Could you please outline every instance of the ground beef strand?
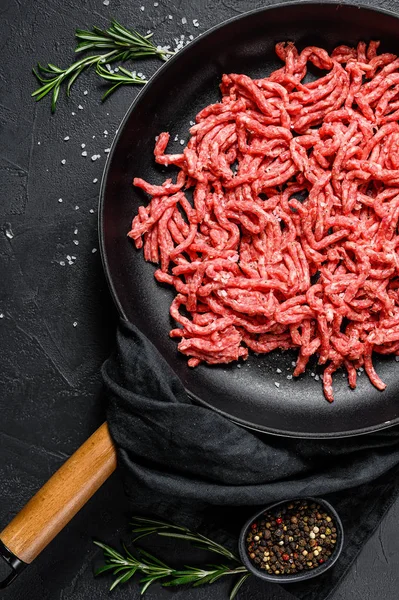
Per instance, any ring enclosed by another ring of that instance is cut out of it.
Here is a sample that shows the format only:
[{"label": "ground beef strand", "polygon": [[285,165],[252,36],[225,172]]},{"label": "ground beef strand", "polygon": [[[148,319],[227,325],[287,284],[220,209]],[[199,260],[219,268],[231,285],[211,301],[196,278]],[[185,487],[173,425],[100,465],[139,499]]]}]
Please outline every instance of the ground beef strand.
[{"label": "ground beef strand", "polygon": [[[300,53],[292,42],[276,44],[276,53],[285,65],[262,79],[254,80],[244,74],[224,74],[220,86],[222,101],[204,108],[197,116],[187,144],[179,154],[166,154],[170,133],[162,132],[155,143],[155,161],[162,165],[175,165],[180,169],[175,183],[169,178],[161,185],[154,185],[136,177],[134,183],[151,197],[149,205],[140,207],[129,234],[139,249],[143,246],[145,259],[161,266],[155,273],[156,280],[172,285],[177,291],[169,312],[178,325],[169,335],[180,339],[178,349],[188,357],[188,365],[195,368],[199,363],[220,364],[247,358],[249,349],[259,354],[292,348],[300,350],[293,376],[302,375],[312,354],[324,368],[323,383],[326,399],[333,402],[332,375],[339,368],[347,369],[349,386],[355,388],[359,369],[364,369],[373,385],[382,391],[385,387],[372,365],[372,352],[399,355],[399,233],[399,59],[393,54],[376,54],[380,42],[359,43],[356,49],[341,45],[329,55],[323,48],[307,47]],[[305,84],[308,67],[321,71],[318,78]]]}]

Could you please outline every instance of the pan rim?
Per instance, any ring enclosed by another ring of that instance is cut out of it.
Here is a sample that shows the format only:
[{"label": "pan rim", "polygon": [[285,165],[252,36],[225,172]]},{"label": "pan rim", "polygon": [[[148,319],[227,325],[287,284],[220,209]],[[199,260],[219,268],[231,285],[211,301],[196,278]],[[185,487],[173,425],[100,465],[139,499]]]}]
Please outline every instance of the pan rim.
[{"label": "pan rim", "polygon": [[[204,38],[232,23],[251,16],[272,10],[307,5],[319,6],[332,5],[338,9],[343,8],[354,8],[372,13],[380,13],[394,18],[399,21],[399,14],[384,8],[371,6],[359,3],[343,2],[338,3],[334,0],[317,1],[313,0],[304,0],[299,2],[281,2],[267,6],[260,7],[226,19],[202,33],[189,44],[183,48],[157,69],[155,73],[151,76],[146,85],[140,90],[127,109],[116,131],[104,168],[100,183],[98,217],[98,235],[101,259],[103,268],[112,299],[122,320],[128,321],[127,316],[119,299],[108,262],[105,244],[104,225],[104,219],[105,191],[112,158],[124,127],[138,103],[150,89],[153,83],[172,64],[179,60],[181,55],[190,51]],[[241,418],[235,417],[212,405],[189,390],[185,386],[185,391],[192,400],[226,418],[238,425],[250,430],[275,436],[299,439],[341,439],[366,435],[387,429],[399,424],[399,417],[383,423],[358,429],[339,432],[316,433],[312,432],[293,432],[254,424]]]}]

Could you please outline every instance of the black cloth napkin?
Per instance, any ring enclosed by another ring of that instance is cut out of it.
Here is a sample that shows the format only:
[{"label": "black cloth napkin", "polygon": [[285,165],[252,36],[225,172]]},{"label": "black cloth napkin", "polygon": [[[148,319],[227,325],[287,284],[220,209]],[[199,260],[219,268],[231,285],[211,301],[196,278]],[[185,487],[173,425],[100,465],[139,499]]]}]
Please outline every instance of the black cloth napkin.
[{"label": "black cloth napkin", "polygon": [[122,321],[118,330],[116,351],[103,366],[103,376],[109,401],[107,417],[111,434],[119,450],[119,463],[123,471],[125,488],[136,512],[155,515],[170,521],[236,539],[242,525],[255,511],[272,502],[296,497],[319,496],[327,499],[334,505],[342,519],[345,531],[344,549],[336,565],[323,575],[307,582],[285,586],[290,593],[303,600],[324,600],[332,593],[362,547],[399,493],[399,428],[395,427],[375,433],[352,438],[324,440],[305,440],[278,437],[249,431],[191,400],[180,381],[153,345],[131,324]]}]

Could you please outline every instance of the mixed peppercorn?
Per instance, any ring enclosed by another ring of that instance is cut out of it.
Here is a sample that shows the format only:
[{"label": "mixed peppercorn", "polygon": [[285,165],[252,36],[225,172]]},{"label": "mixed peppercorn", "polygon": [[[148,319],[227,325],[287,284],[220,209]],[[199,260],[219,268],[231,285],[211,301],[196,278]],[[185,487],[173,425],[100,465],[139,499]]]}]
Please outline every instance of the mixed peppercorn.
[{"label": "mixed peppercorn", "polygon": [[264,513],[250,526],[246,541],[248,556],[255,566],[271,575],[281,575],[296,574],[302,571],[312,570],[322,565],[332,556],[337,540],[337,531],[336,524],[331,516],[318,503],[309,503],[304,500],[297,500],[290,503],[278,506]]}]

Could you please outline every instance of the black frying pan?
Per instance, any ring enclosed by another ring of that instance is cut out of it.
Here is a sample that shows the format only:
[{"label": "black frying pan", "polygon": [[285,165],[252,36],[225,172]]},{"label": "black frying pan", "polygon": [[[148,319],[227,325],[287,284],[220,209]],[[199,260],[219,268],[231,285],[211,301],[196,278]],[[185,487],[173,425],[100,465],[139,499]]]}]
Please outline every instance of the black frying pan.
[{"label": "black frying pan", "polygon": [[[320,374],[315,362],[299,380],[287,380],[286,375],[291,373],[295,352],[276,352],[258,357],[252,354],[243,365],[187,367],[186,358],[177,352],[177,343],[168,336],[172,325],[168,310],[173,297],[173,290],[157,283],[153,278],[154,266],[145,262],[141,251],[137,251],[126,235],[139,205],[147,202],[144,193],[132,187],[132,178],[137,175],[157,184],[176,173],[171,169],[155,165],[153,154],[154,138],[162,131],[170,131],[171,138],[188,139],[189,123],[200,109],[219,98],[218,86],[223,72],[244,72],[253,77],[264,76],[282,65],[273,53],[276,41],[294,40],[299,48],[309,45],[319,45],[329,50],[342,43],[354,45],[360,40],[381,39],[381,50],[399,54],[399,20],[394,14],[356,6],[305,2],[300,4],[286,4],[258,10],[231,20],[212,29],[181,51],[158,71],[128,110],[114,142],[102,182],[100,216],[100,234],[104,266],[116,304],[121,314],[137,326],[153,343],[183,382],[188,392],[200,402],[246,426],[281,435],[301,437],[330,437],[349,436],[381,429],[399,422],[399,365],[393,357],[375,357],[374,362],[378,372],[387,385],[386,391],[380,392],[373,387],[365,375],[359,378],[356,390],[349,390],[346,377],[339,371],[334,378],[335,403],[329,404],[324,398],[321,385],[310,373]],[[172,142],[167,151],[182,151],[179,142]]]}]

